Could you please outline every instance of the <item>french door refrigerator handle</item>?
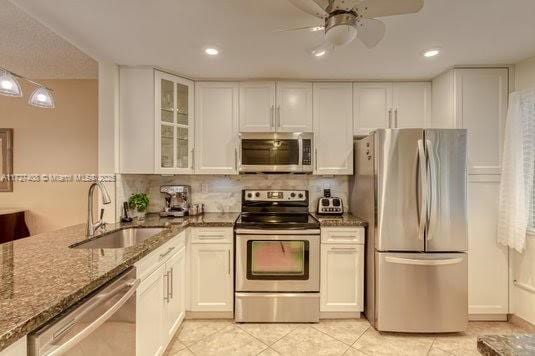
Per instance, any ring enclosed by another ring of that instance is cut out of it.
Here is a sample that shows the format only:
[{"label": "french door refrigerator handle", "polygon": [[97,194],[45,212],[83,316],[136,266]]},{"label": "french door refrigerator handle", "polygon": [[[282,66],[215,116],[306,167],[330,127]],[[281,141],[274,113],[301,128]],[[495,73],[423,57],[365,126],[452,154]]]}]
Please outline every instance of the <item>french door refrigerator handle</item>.
[{"label": "french door refrigerator handle", "polygon": [[392,111],[391,107],[388,111],[388,128],[392,128],[392,123],[391,125],[392,117]]},{"label": "french door refrigerator handle", "polygon": [[436,176],[438,168],[437,162],[434,154],[432,142],[430,140],[426,140],[426,146],[427,154],[429,165],[429,172],[428,195],[429,197],[428,202],[427,225],[427,232],[428,230],[427,239],[431,241],[433,234],[428,232],[432,231],[433,221],[433,207],[436,203],[437,197],[435,196],[436,190],[437,181]]},{"label": "french door refrigerator handle", "polygon": [[418,220],[419,224],[418,233],[418,239],[424,240],[425,233],[427,222],[427,213],[428,209],[427,204],[428,201],[427,196],[428,191],[427,184],[428,186],[427,175],[427,160],[424,146],[422,138],[417,142],[418,148],[418,156],[419,176],[418,183],[419,181],[420,190],[416,189],[417,199],[418,201],[418,191],[420,191],[420,200],[418,204]]}]

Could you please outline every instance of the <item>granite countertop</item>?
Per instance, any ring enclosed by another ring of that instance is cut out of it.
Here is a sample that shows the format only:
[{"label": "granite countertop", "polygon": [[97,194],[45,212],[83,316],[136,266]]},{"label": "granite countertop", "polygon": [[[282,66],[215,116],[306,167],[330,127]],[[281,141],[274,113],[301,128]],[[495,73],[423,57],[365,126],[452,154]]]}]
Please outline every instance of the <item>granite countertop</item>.
[{"label": "granite countertop", "polygon": [[486,356],[511,356],[535,355],[535,334],[514,334],[512,335],[487,335],[479,337],[478,336],[477,347],[480,353]]},{"label": "granite countertop", "polygon": [[239,213],[205,213],[204,215],[182,218],[161,218],[156,214],[148,214],[143,222],[107,224],[106,233],[126,227],[166,227],[164,231],[136,246],[116,249],[71,249],[70,245],[85,240],[86,224],[81,224],[6,243],[0,245],[0,351],[21,337],[35,330],[93,291],[123,272],[137,261],[157,248],[188,227],[232,227]]},{"label": "granite countertop", "polygon": [[332,216],[320,215],[316,213],[312,213],[310,214],[320,222],[320,226],[325,227],[349,227],[353,226],[362,227],[367,227],[367,222],[362,219],[355,216],[350,213],[345,213],[340,216]]}]

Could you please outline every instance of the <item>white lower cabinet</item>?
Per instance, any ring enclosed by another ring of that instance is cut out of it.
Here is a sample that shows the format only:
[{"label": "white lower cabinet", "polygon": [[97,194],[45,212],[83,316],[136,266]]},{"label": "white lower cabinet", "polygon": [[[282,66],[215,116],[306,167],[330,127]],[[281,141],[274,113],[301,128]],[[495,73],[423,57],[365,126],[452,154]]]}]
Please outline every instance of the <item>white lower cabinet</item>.
[{"label": "white lower cabinet", "polygon": [[[360,242],[356,243],[342,243],[334,242],[321,244],[321,269],[320,292],[320,312],[350,312],[354,313],[363,311],[364,283],[364,253],[363,228],[356,229],[352,228],[347,228],[348,232],[355,234],[354,240]],[[322,241],[328,241],[328,236],[332,235],[330,229],[322,229]],[[344,228],[334,228],[337,233]]]},{"label": "white lower cabinet", "polygon": [[191,248],[191,311],[208,311],[212,312],[233,311],[233,245],[230,243],[192,243]]},{"label": "white lower cabinet", "polygon": [[141,356],[147,356],[162,355],[174,334],[179,327],[185,315],[185,301],[186,297],[185,278],[185,231],[184,231],[136,263],[138,277],[142,279],[137,291],[136,298],[136,355]]},{"label": "white lower cabinet", "polygon": [[27,336],[24,336],[16,341],[12,344],[0,352],[0,356],[26,356],[28,353],[27,340]]},{"label": "white lower cabinet", "polygon": [[499,190],[499,176],[469,175],[468,196],[468,254],[469,312],[472,320],[483,314],[488,319],[503,320],[509,312],[508,304],[509,300],[508,289],[509,285],[508,262],[508,248],[497,243],[498,200]]},{"label": "white lower cabinet", "polygon": [[166,303],[164,303],[164,317],[165,329],[168,342],[171,340],[184,318],[185,314],[185,301],[186,297],[185,278],[185,245],[180,250],[171,257],[166,263],[166,276],[165,281],[167,284],[164,299]]}]

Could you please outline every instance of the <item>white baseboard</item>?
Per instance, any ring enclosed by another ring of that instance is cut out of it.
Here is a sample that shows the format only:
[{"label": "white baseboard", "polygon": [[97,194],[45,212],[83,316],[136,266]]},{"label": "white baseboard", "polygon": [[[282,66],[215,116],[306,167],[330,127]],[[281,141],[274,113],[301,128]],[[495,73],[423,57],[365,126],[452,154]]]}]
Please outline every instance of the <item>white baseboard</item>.
[{"label": "white baseboard", "polygon": [[234,314],[232,311],[222,312],[217,312],[209,311],[205,312],[197,311],[186,311],[186,316],[184,317],[188,320],[193,319],[234,319]]},{"label": "white baseboard", "polygon": [[361,312],[320,312],[320,319],[350,319],[361,318],[363,317]]},{"label": "white baseboard", "polygon": [[469,314],[469,318],[468,316],[469,321],[507,321],[508,319],[508,315],[506,314]]}]

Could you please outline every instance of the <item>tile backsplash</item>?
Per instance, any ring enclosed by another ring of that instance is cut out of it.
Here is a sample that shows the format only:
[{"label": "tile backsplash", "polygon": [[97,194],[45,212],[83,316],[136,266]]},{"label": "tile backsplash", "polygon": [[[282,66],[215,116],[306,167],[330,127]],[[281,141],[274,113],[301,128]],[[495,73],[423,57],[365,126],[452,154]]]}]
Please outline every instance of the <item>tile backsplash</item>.
[{"label": "tile backsplash", "polygon": [[229,176],[213,175],[191,175],[169,176],[133,174],[117,175],[117,205],[118,210],[131,194],[143,192],[148,194],[150,199],[148,212],[158,212],[163,208],[164,204],[163,194],[159,192],[161,185],[179,184],[190,185],[192,189],[192,203],[204,203],[206,212],[239,212],[241,205],[241,190],[246,189],[301,189],[309,191],[310,201],[309,211],[316,210],[317,199],[322,196],[324,188],[330,188],[332,196],[343,198],[345,210],[348,206],[348,184],[349,178],[345,176],[326,176],[279,174],[253,174]]}]

